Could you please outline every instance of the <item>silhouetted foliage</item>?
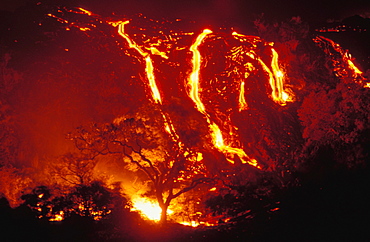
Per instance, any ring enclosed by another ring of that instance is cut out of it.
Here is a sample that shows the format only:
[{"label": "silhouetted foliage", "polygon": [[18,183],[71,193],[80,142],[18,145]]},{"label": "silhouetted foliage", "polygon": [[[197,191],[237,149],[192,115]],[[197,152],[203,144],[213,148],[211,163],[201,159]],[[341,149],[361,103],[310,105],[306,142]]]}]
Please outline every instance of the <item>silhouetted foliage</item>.
[{"label": "silhouetted foliage", "polygon": [[26,194],[21,196],[21,199],[24,200],[23,206],[24,205],[25,205],[29,207],[36,213],[36,217],[41,219],[42,218],[47,218],[48,214],[50,210],[50,202],[51,194],[49,190],[46,186],[39,186],[35,188],[34,188],[30,194]]},{"label": "silhouetted foliage", "polygon": [[282,188],[277,183],[273,181],[274,177],[268,174],[263,174],[256,181],[250,182],[245,182],[243,185],[231,184],[226,188],[220,189],[219,193],[208,198],[205,202],[206,207],[215,215],[222,215],[220,222],[224,219],[232,221],[244,220],[253,218],[254,219],[259,219],[256,217],[267,216],[270,211],[277,207],[278,201],[276,199],[277,192]]},{"label": "silhouetted foliage", "polygon": [[211,179],[207,177],[205,167],[199,159],[197,151],[181,145],[175,140],[174,135],[165,130],[170,128],[170,124],[164,118],[160,109],[154,105],[148,105],[132,115],[128,115],[115,119],[113,123],[103,124],[94,124],[89,127],[80,127],[76,132],[69,135],[70,139],[74,142],[76,146],[82,153],[99,154],[103,155],[112,154],[121,154],[126,165],[127,169],[144,173],[144,180],[150,181],[146,195],[155,197],[162,210],[161,222],[166,222],[167,218],[167,209],[173,199],[203,183],[209,182]]},{"label": "silhouetted foliage", "polygon": [[[39,186],[33,189],[31,193],[26,194],[21,197],[24,201],[22,205],[30,208],[33,212],[36,218],[49,220],[58,220],[67,218],[76,215],[84,217],[88,217],[94,220],[100,220],[106,217],[114,209],[114,205],[126,207],[128,202],[123,198],[119,199],[118,196],[122,196],[122,194],[115,194],[107,188],[100,182],[95,181],[86,185],[78,185],[72,188],[70,192],[66,194],[57,196],[52,195],[48,187],[44,186]],[[117,201],[113,201],[113,197],[122,203],[117,204]]]},{"label": "silhouetted foliage", "polygon": [[76,153],[67,153],[61,156],[53,163],[49,164],[48,171],[53,177],[58,184],[66,184],[70,186],[82,185],[86,185],[91,183],[94,179],[93,172],[97,162],[95,159],[96,154]]},{"label": "silhouetted foliage", "polygon": [[70,209],[75,213],[81,216],[87,217],[91,217],[97,219],[103,218],[111,212],[112,206],[112,202],[111,193],[99,182],[93,182],[88,185],[79,185],[74,188],[74,191],[69,194],[68,193],[68,197],[71,201],[73,205]]},{"label": "silhouetted foliage", "polygon": [[316,155],[317,151],[323,147],[330,147],[334,155],[333,159],[351,168],[364,164],[366,153],[364,149],[369,139],[364,139],[364,135],[370,128],[370,108],[369,89],[363,87],[357,83],[351,83],[339,82],[334,89],[313,91],[305,97],[301,107],[298,111],[298,116],[302,122],[303,130],[303,138],[307,139],[302,151],[303,157],[311,159]]}]

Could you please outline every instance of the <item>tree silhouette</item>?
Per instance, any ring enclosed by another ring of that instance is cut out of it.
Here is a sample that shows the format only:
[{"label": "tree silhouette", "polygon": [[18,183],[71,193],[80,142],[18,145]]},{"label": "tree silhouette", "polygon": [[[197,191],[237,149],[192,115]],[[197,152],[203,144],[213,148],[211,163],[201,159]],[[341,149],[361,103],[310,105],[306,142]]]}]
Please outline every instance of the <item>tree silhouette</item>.
[{"label": "tree silhouette", "polygon": [[45,186],[39,186],[35,188],[34,188],[31,193],[22,195],[21,198],[24,201],[23,205],[26,205],[32,209],[36,213],[36,217],[42,219],[42,218],[46,218],[50,217],[48,215],[51,209],[51,205],[50,201],[51,195],[49,188]]},{"label": "tree silhouette", "polygon": [[202,164],[200,154],[193,150],[188,149],[174,139],[173,135],[166,131],[166,123],[160,110],[155,105],[149,105],[134,114],[115,119],[113,123],[105,124],[95,124],[87,128],[79,128],[76,133],[70,135],[70,138],[74,141],[77,148],[84,152],[96,153],[104,155],[109,154],[121,154],[128,169],[144,172],[146,178],[149,182],[149,191],[147,195],[155,197],[162,210],[160,223],[164,223],[167,219],[167,210],[172,200],[202,183],[211,181],[206,175],[205,168]]},{"label": "tree silhouette", "polygon": [[71,209],[75,214],[86,217],[91,217],[98,220],[104,217],[110,213],[112,208],[112,197],[110,192],[105,188],[101,182],[95,181],[88,185],[77,185],[72,192],[68,194],[68,198],[72,203]]},{"label": "tree silhouette", "polygon": [[97,163],[95,159],[95,155],[88,154],[74,153],[66,153],[58,158],[57,161],[49,165],[49,171],[54,177],[57,181],[57,183],[65,184],[65,182],[69,186],[83,185],[87,185],[91,183],[94,179],[93,175],[93,171]]}]

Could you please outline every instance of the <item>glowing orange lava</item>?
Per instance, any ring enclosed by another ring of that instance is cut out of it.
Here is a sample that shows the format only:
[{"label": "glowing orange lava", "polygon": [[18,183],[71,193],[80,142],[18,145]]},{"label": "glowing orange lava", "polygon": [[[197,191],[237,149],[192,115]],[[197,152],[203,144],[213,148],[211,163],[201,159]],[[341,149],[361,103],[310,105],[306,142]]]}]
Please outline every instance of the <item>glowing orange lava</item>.
[{"label": "glowing orange lava", "polygon": [[[118,22],[111,22],[109,23],[115,27],[118,26],[118,34],[126,40],[130,48],[134,49],[144,58],[146,66],[145,71],[148,82],[152,93],[152,97],[155,103],[162,104],[162,100],[161,95],[157,86],[154,73],[154,68],[152,60],[149,53],[146,52],[130,38],[128,34],[125,33],[125,25],[129,23],[129,21],[120,21]],[[179,138],[172,123],[171,119],[166,115],[162,111],[162,115],[164,119],[165,123],[164,122],[165,129],[172,137],[177,143]],[[153,55],[154,54],[159,55],[166,59],[168,58],[164,52],[161,52],[154,47],[152,45],[149,49]]]},{"label": "glowing orange lava", "polygon": [[78,9],[83,12],[83,13],[88,15],[91,16],[94,14],[92,12],[82,8],[76,8]]},{"label": "glowing orange lava", "polygon": [[[263,60],[259,57],[257,55],[253,50],[253,49],[248,52],[245,52],[246,55],[253,59],[258,61],[262,67],[264,71],[268,74],[269,78],[269,82],[271,89],[271,98],[277,103],[283,106],[288,102],[293,102],[293,97],[291,93],[286,92],[284,85],[285,85],[284,80],[285,75],[283,71],[280,67],[278,60],[279,56],[276,50],[272,47],[274,43],[269,43],[269,47],[270,45],[272,54],[271,59],[271,69],[267,66]],[[262,41],[257,37],[251,36],[247,36],[240,34],[234,31],[232,34],[234,38],[235,38],[241,42],[244,42],[248,40],[253,44],[253,48],[257,48],[256,43]],[[239,101],[241,107],[244,105],[244,101]],[[241,97],[238,99],[241,100]]]},{"label": "glowing orange lava", "polygon": [[239,98],[239,111],[246,110],[248,107],[247,103],[245,99],[245,83],[243,80],[240,85]]},{"label": "glowing orange lava", "polygon": [[285,92],[284,91],[284,73],[279,66],[278,57],[278,53],[272,47],[272,59],[271,64],[273,72],[275,79],[272,85],[270,86],[274,89],[272,94],[274,101],[284,106],[289,99],[289,95]]},{"label": "glowing orange lava", "polygon": [[113,26],[118,25],[118,34],[126,40],[129,45],[129,48],[135,49],[144,59],[146,64],[146,66],[145,70],[149,84],[150,87],[152,92],[152,96],[155,102],[160,104],[162,103],[162,99],[158,88],[155,80],[153,63],[151,58],[149,54],[144,51],[125,33],[125,28],[124,30],[125,25],[129,23],[129,21],[125,21],[123,22],[119,22],[113,23],[112,22]]},{"label": "glowing orange lava", "polygon": [[206,36],[211,33],[213,32],[209,29],[205,29],[197,38],[193,45],[190,47],[190,51],[193,53],[192,64],[192,71],[190,76],[188,80],[188,83],[190,87],[190,91],[189,93],[191,98],[194,102],[198,110],[202,113],[206,115],[205,108],[199,96],[199,76],[201,60],[201,56],[198,47]]},{"label": "glowing orange lava", "polygon": [[[237,75],[237,84],[232,87],[238,103],[236,108],[241,112],[249,108],[247,101],[252,106],[253,102],[246,99],[246,87],[247,79],[255,69],[254,65],[263,71],[264,75],[263,80],[271,91],[265,94],[278,105],[284,106],[294,101],[294,94],[289,88],[287,75],[284,71],[284,65],[279,60],[278,49],[273,48],[273,43],[267,43],[255,36],[247,36],[233,31],[231,43],[237,42],[242,44],[232,48],[231,55],[243,55],[248,61],[241,61],[240,68],[236,69]],[[206,92],[202,92],[201,82],[202,78],[202,68],[208,64],[202,57],[199,47],[208,40],[219,36],[210,29],[204,29],[192,42],[191,46],[177,46],[176,40],[171,43],[176,51],[187,51],[192,55],[189,64],[192,70],[181,70],[186,77],[186,88],[187,94],[192,101],[195,109],[205,117],[207,124],[212,146],[224,155],[227,161],[233,164],[239,159],[243,164],[248,164],[259,169],[262,169],[257,160],[249,157],[243,149],[234,146],[243,146],[233,132],[223,132],[218,124],[222,124],[222,128],[234,126],[230,119],[222,120],[211,113],[209,106],[205,106],[202,100],[206,100]],[[150,89],[151,99],[163,109],[163,100],[157,82],[155,74],[159,73],[160,64],[156,63],[157,58],[151,58],[157,56],[170,62],[171,52],[167,53],[158,49],[160,41],[155,44],[151,43],[151,37],[145,36],[146,40],[140,45],[127,32],[125,28],[130,22],[129,21],[105,22],[118,28],[118,35],[126,41],[129,49],[136,53],[135,57],[145,66],[145,83]],[[155,221],[160,221],[162,211],[158,203],[150,199],[136,196],[131,199],[134,211],[139,211],[148,219]],[[316,42],[324,42],[341,55],[342,60],[354,79],[364,81],[361,70],[354,63],[350,54],[333,41],[324,37],[317,37]],[[169,116],[161,109],[165,129],[181,148],[182,143]],[[52,14],[48,14],[63,24],[78,28],[81,32],[91,30],[93,25],[81,26],[76,23],[67,21]],[[265,46],[263,50],[271,51],[271,55],[266,57],[261,55],[257,46],[261,44]],[[96,16],[92,12],[78,7],[78,11],[71,12],[91,16]],[[64,215],[62,211],[50,221],[59,221],[63,219]],[[165,37],[171,40],[176,39],[179,33],[173,32]],[[200,222],[180,222],[192,227],[199,226]],[[338,75],[347,75],[348,71],[343,71],[343,68],[336,68]],[[193,33],[181,33],[188,38],[192,38]],[[197,161],[202,160],[202,153],[198,153]],[[177,67],[181,64],[173,61],[172,65]],[[214,187],[208,190],[213,193],[218,188]],[[167,209],[168,214],[174,214],[173,210]],[[364,87],[370,87],[368,82]],[[277,207],[270,211],[277,211]]]},{"label": "glowing orange lava", "polygon": [[345,63],[345,66],[340,66],[341,64],[340,62],[334,61],[333,64],[334,70],[337,76],[344,77],[344,76],[348,76],[348,72],[345,70],[348,69],[352,72],[352,76],[354,79],[354,81],[359,83],[363,85],[364,88],[368,87],[368,84],[362,82],[366,79],[363,76],[363,72],[354,64],[354,60],[348,50],[344,50],[339,44],[330,39],[326,38],[322,36],[318,36],[312,40],[317,43],[320,44],[324,44],[324,51],[328,54],[334,58],[333,54],[328,47],[329,46],[336,52],[340,55],[341,58],[343,63]]},{"label": "glowing orange lava", "polygon": [[[199,95],[200,91],[200,87],[199,79],[201,64],[201,55],[198,49],[198,47],[202,42],[207,35],[212,33],[212,31],[206,28],[196,39],[194,43],[191,45],[190,50],[193,54],[192,63],[192,71],[188,79],[188,83],[190,87],[189,96],[193,101],[198,111],[205,115],[210,129],[212,140],[213,146],[226,155],[226,158],[230,156],[227,154],[237,155],[243,163],[246,163],[258,168],[262,168],[258,164],[256,160],[249,158],[247,154],[241,149],[232,147],[225,145],[222,133],[219,127],[216,123],[212,122],[209,115],[206,111],[205,107]],[[227,158],[228,161],[233,164],[234,163],[234,159]]]}]

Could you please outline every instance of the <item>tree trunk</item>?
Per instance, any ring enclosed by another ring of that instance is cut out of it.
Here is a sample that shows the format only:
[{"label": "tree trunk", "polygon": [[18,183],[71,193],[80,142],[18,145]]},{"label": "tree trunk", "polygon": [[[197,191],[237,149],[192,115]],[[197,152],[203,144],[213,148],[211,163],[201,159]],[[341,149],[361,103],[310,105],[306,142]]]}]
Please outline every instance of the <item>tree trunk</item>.
[{"label": "tree trunk", "polygon": [[162,211],[161,212],[160,224],[165,224],[167,221],[167,213],[168,205],[164,204],[161,206]]}]

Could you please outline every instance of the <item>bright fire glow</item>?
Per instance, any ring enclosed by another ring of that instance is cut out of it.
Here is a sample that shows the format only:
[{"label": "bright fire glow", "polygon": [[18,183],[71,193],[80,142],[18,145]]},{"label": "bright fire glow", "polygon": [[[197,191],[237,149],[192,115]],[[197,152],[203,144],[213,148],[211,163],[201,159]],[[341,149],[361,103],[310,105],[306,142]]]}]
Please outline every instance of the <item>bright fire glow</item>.
[{"label": "bright fire glow", "polygon": [[272,59],[271,63],[272,71],[270,69],[261,59],[257,57],[257,59],[265,71],[266,72],[268,73],[269,77],[269,81],[271,89],[272,89],[271,96],[273,100],[281,105],[285,105],[286,101],[290,99],[288,94],[285,92],[283,87],[284,81],[284,75],[283,71],[279,68],[278,60],[278,56],[277,52],[273,49],[272,50]]},{"label": "bright fire glow", "polygon": [[181,224],[186,226],[197,227],[201,224],[200,223],[195,221],[192,221],[188,222],[178,222]]},{"label": "bright fire glow", "polygon": [[63,221],[64,219],[64,211],[59,211],[59,213],[54,215],[55,216],[48,221]]},{"label": "bright fire glow", "polygon": [[[143,197],[136,197],[131,200],[131,201],[133,205],[132,211],[138,211],[146,218],[157,222],[160,221],[161,213],[162,211],[157,202],[154,201]],[[169,209],[168,208],[167,213],[169,215],[173,214],[173,210]]]}]

